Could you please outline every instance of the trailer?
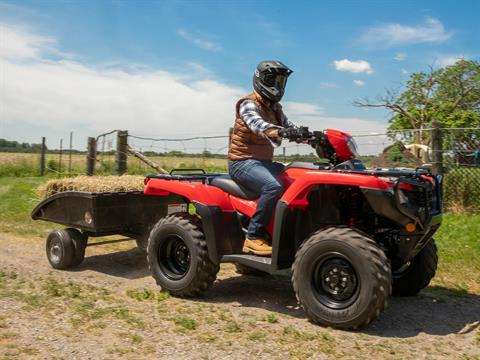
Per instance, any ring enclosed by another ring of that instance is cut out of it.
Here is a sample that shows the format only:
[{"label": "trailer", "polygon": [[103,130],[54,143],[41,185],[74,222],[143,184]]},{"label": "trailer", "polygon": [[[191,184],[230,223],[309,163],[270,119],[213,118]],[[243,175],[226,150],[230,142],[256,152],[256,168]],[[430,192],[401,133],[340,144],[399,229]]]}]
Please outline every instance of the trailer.
[{"label": "trailer", "polygon": [[172,213],[187,210],[187,200],[181,196],[174,194],[163,196],[146,195],[141,191],[115,192],[89,192],[69,191],[55,194],[45,199],[36,206],[31,215],[33,220],[42,220],[66,226],[66,229],[55,229],[48,235],[46,243],[46,254],[49,262],[55,269],[64,269],[77,266],[84,260],[86,247],[90,237],[100,237],[114,235],[121,235],[135,240],[139,248],[146,250],[149,233],[152,227],[159,219]]}]

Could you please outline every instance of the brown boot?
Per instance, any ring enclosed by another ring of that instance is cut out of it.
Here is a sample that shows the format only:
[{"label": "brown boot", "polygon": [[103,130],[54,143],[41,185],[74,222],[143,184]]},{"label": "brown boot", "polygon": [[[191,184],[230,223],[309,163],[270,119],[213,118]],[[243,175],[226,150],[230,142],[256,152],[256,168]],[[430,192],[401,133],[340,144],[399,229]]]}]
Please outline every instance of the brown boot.
[{"label": "brown boot", "polygon": [[247,238],[244,243],[243,250],[244,253],[252,253],[256,255],[265,256],[271,256],[272,252],[272,248],[265,239],[249,239]]}]

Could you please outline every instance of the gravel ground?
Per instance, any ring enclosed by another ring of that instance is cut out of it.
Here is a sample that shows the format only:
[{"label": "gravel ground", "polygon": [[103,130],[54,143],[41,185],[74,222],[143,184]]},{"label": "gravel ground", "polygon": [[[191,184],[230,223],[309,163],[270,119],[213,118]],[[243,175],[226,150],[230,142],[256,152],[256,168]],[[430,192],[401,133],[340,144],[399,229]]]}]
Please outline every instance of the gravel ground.
[{"label": "gravel ground", "polygon": [[0,359],[141,359],[164,358],[187,359],[245,358],[286,359],[296,358],[331,359],[341,358],[392,359],[480,359],[480,296],[439,287],[428,288],[413,298],[392,298],[386,311],[366,329],[353,332],[320,327],[309,322],[297,304],[288,277],[258,276],[237,276],[232,265],[222,265],[218,279],[205,295],[197,299],[177,299],[160,292],[149,274],[144,255],[131,241],[87,248],[87,259],[77,268],[70,271],[58,271],[51,268],[46,260],[43,242],[0,232]]}]

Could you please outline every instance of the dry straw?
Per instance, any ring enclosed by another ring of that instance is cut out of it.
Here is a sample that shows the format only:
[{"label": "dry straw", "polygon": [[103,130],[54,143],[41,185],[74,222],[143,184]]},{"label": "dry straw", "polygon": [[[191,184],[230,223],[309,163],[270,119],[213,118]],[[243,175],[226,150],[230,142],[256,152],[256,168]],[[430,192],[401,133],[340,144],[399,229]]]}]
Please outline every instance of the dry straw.
[{"label": "dry straw", "polygon": [[38,195],[43,199],[48,197],[56,193],[68,191],[97,192],[114,192],[123,191],[144,190],[143,176],[124,175],[122,176],[81,176],[72,178],[56,179],[50,180],[37,188]]}]

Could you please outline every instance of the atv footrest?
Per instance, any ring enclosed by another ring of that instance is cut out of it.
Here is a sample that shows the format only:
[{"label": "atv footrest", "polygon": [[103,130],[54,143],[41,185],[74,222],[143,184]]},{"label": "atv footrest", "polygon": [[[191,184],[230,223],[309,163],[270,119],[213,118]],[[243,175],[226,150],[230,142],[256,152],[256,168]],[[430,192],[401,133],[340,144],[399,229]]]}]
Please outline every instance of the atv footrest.
[{"label": "atv footrest", "polygon": [[223,255],[221,258],[221,262],[230,263],[237,263],[269,273],[272,273],[271,262],[271,257],[267,257],[248,254],[234,254],[230,255]]}]

